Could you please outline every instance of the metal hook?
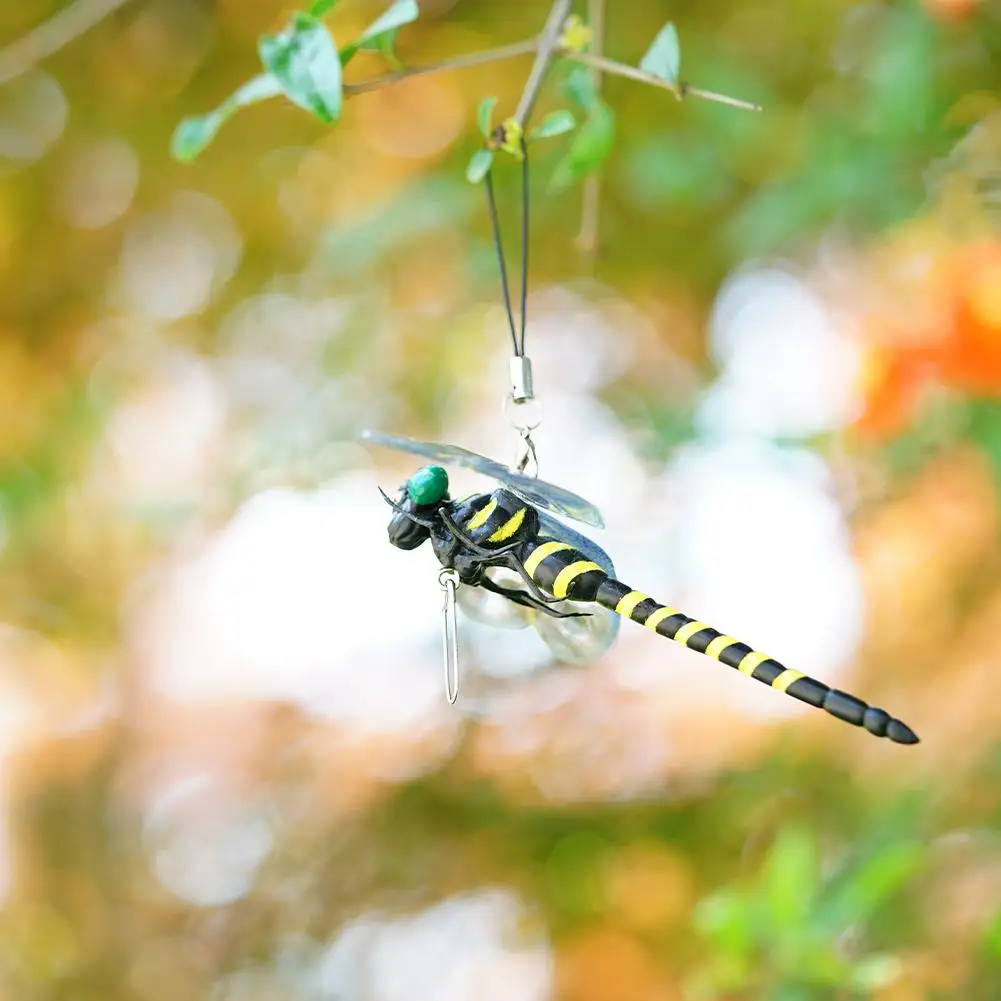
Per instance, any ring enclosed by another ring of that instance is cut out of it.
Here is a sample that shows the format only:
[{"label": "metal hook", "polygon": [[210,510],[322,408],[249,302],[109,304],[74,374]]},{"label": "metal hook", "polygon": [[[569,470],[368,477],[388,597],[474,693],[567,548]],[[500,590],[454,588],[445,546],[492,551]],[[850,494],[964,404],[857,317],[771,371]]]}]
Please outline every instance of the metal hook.
[{"label": "metal hook", "polygon": [[446,696],[449,703],[454,705],[457,699],[459,682],[457,622],[456,621],[456,590],[459,583],[459,575],[453,568],[447,568],[440,571],[438,577],[441,588],[445,594],[445,600],[443,608],[443,646]]},{"label": "metal hook", "polygon": [[524,428],[519,431],[522,441],[521,454],[516,466],[517,472],[534,478],[538,477],[539,466],[535,444],[531,436],[531,429]]},{"label": "metal hook", "polygon": [[537,477],[539,467],[535,444],[530,434],[542,423],[542,404],[535,396],[519,399],[513,390],[504,399],[502,407],[504,417],[512,428],[517,431],[521,439],[521,447],[516,466],[517,471],[532,477]]}]

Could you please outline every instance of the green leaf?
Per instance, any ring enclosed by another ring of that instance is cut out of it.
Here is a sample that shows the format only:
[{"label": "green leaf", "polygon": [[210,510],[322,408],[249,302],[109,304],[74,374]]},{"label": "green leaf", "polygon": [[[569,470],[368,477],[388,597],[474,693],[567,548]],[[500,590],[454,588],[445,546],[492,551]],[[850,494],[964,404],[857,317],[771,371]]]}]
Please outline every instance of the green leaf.
[{"label": "green leaf", "polygon": [[480,101],[477,109],[477,122],[482,135],[489,140],[492,129],[492,116],[493,110],[498,100],[497,96],[492,96],[484,98]]},{"label": "green leaf", "polygon": [[875,954],[859,960],[851,971],[850,977],[851,985],[854,989],[869,995],[888,987],[900,978],[903,971],[902,962],[896,957],[889,954]]},{"label": "green leaf", "polygon": [[834,936],[853,925],[870,920],[878,909],[894,894],[900,890],[921,868],[925,860],[924,851],[919,843],[900,843],[887,846],[853,866],[831,885],[815,909],[812,919],[813,926],[824,935]]},{"label": "green leaf", "polygon": [[576,120],[571,111],[565,109],[550,112],[539,125],[530,132],[528,139],[540,139],[552,137],[571,131],[576,127]]},{"label": "green leaf", "polygon": [[224,123],[239,108],[274,97],[282,93],[282,88],[274,77],[266,73],[253,78],[241,87],[215,110],[202,116],[187,117],[178,124],[171,141],[171,155],[180,162],[190,162],[210,143]]},{"label": "green leaf", "polygon": [[599,169],[611,150],[614,138],[614,113],[608,105],[602,102],[596,106],[594,110],[582,124],[575,135],[567,153],[555,169],[550,185],[553,190],[558,191],[566,189]]},{"label": "green leaf", "polygon": [[817,845],[811,833],[800,826],[788,826],[780,832],[771,850],[764,874],[763,896],[772,927],[777,931],[791,937],[803,929],[819,884],[819,862]]},{"label": "green leaf", "polygon": [[680,67],[680,44],[677,31],[673,23],[669,22],[659,33],[641,61],[639,68],[672,84],[677,84]]},{"label": "green leaf", "polygon": [[286,96],[294,103],[312,113],[328,124],[339,118],[343,97],[340,58],[330,33],[316,18],[306,14],[298,13],[293,16],[290,26],[278,35],[263,37],[259,44],[259,52],[262,62],[278,82]]},{"label": "green leaf", "polygon": [[390,59],[396,61],[394,46],[396,36],[400,28],[417,20],[420,14],[416,0],[395,0],[385,12],[365,29],[360,36],[352,41],[343,51],[341,57],[342,64],[346,64],[359,50],[380,51]]},{"label": "green leaf", "polygon": [[403,26],[417,20],[420,14],[419,8],[416,0],[395,0],[387,10],[374,22],[366,28],[356,41],[364,48],[369,46],[382,35],[396,31]]},{"label": "green leaf", "polygon": [[491,168],[494,156],[494,151],[482,148],[475,152],[471,158],[467,167],[466,174],[467,179],[470,183],[475,184],[480,182]]},{"label": "green leaf", "polygon": [[315,18],[320,18],[334,8],[337,4],[339,0],[314,0],[308,10],[308,14]]},{"label": "green leaf", "polygon": [[566,77],[563,87],[569,97],[587,111],[592,112],[601,102],[590,70],[583,66],[574,66]]}]

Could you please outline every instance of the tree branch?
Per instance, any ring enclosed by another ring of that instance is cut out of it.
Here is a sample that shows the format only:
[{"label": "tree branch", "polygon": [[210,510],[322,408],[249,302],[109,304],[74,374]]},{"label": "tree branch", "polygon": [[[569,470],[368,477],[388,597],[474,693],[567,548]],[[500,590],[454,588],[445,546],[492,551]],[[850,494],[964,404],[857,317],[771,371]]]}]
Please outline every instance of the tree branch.
[{"label": "tree branch", "polygon": [[555,0],[542,32],[538,39],[536,57],[514,116],[523,132],[539,95],[544,78],[558,49],[561,31],[569,13],[572,0]]},{"label": "tree branch", "polygon": [[537,50],[539,43],[538,38],[532,38],[521,42],[462,55],[431,64],[403,69],[397,72],[354,84],[348,83],[344,84],[343,91],[346,97],[372,91],[404,81],[412,77],[453,69],[461,69],[522,56]]},{"label": "tree branch", "polygon": [[690,95],[747,110],[762,111],[761,105],[698,88],[682,82],[673,83],[637,68],[591,53],[561,50],[559,54],[570,60],[608,73],[651,85],[672,92],[679,101]]},{"label": "tree branch", "polygon": [[[576,242],[578,249],[587,256],[593,258],[597,255],[600,243],[600,222],[601,176],[594,172],[585,179],[583,189],[581,219],[580,227]],[[605,28],[605,0],[588,0],[588,23],[592,33],[590,51],[597,56],[602,58]],[[600,95],[602,83],[601,69],[592,67],[591,76],[595,92]]]},{"label": "tree branch", "polygon": [[105,18],[130,0],[77,0],[73,4],[63,9],[29,33],[0,51],[0,86],[22,75],[42,60],[56,52]]},{"label": "tree branch", "polygon": [[[631,79],[670,91],[679,101],[689,95],[747,110],[762,111],[760,105],[708,91],[683,83],[672,83],[634,67],[603,57],[600,52],[586,53],[563,48],[559,44],[559,34],[572,0],[556,0],[542,34],[535,38],[490,49],[469,53],[422,66],[413,67],[365,81],[344,84],[345,98],[373,91],[402,82],[412,77],[455,69],[466,68],[514,58],[536,52],[536,58],[514,116],[523,129],[538,97],[547,70],[555,57],[561,57],[589,66],[596,74],[602,72]],[[121,5],[129,0],[92,0],[106,4]],[[603,0],[590,0],[597,5]]]}]

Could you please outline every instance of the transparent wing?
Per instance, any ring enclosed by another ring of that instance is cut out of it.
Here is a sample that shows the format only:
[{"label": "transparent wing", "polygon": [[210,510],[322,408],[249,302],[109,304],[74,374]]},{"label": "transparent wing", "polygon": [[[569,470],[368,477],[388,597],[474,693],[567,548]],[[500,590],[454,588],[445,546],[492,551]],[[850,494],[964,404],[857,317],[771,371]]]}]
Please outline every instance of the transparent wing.
[{"label": "transparent wing", "polygon": [[[587,617],[568,619],[556,619],[539,613],[534,620],[535,628],[557,659],[568,663],[583,664],[596,660],[610,648],[617,637],[621,620],[617,614],[594,603],[564,601],[554,606],[557,610],[587,612]],[[571,544],[611,576],[615,576],[614,564],[606,552],[592,540],[545,513],[540,511],[540,538],[559,540]]]},{"label": "transparent wing", "polygon": [[456,445],[420,442],[412,439],[369,430],[361,431],[361,438],[366,441],[425,457],[443,464],[460,465],[496,479],[502,479],[512,472],[500,463]]},{"label": "transparent wing", "polygon": [[604,528],[603,518],[598,508],[590,502],[568,490],[545,481],[521,475],[511,470],[506,470],[503,476],[496,477],[519,496],[535,506],[598,528]]},{"label": "transparent wing", "polygon": [[421,442],[407,438],[366,430],[361,433],[362,440],[432,459],[444,465],[450,464],[463,466],[499,481],[517,495],[532,505],[595,527],[604,527],[602,515],[595,505],[568,490],[550,483],[520,474],[498,462],[456,445]]}]

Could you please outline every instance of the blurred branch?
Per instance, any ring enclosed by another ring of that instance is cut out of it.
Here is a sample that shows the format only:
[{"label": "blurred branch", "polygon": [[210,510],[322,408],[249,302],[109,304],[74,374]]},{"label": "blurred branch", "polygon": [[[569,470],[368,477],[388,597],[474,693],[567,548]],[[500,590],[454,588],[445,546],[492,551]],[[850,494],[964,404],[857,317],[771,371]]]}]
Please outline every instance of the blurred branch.
[{"label": "blurred branch", "polygon": [[[594,30],[594,52],[580,52],[560,46],[558,38],[573,0],[556,0],[542,32],[538,37],[503,46],[465,54],[422,66],[412,67],[362,82],[344,84],[343,93],[348,97],[394,85],[416,76],[492,63],[536,52],[536,57],[514,116],[523,129],[535,105],[546,73],[553,59],[558,56],[586,65],[594,71],[598,83],[602,72],[624,77],[670,91],[678,100],[692,96],[748,110],[761,111],[760,105],[697,88],[682,82],[673,83],[634,67],[604,57],[600,52],[602,31]],[[590,0],[592,22],[603,30],[604,22],[603,0]],[[98,0],[106,6],[122,4],[128,0]]]},{"label": "blurred branch", "polygon": [[343,89],[346,97],[383,88],[420,75],[486,64],[536,52],[536,57],[514,116],[523,129],[535,105],[546,73],[555,55],[560,51],[559,36],[573,0],[555,0],[542,32],[538,37],[509,45],[467,54],[424,66],[410,68],[355,84],[345,84]]},{"label": "blurred branch", "polygon": [[542,32],[538,39],[536,57],[514,116],[523,131],[539,95],[543,81],[558,49],[561,31],[569,13],[572,0],[555,0]]},{"label": "blurred branch", "polygon": [[77,0],[63,9],[29,33],[0,51],[0,86],[25,73],[39,62],[65,46],[130,0]]},{"label": "blurred branch", "polygon": [[761,105],[698,88],[683,82],[671,82],[629,65],[612,60],[596,54],[569,50],[561,50],[560,54],[568,59],[612,75],[620,76],[670,91],[680,101],[689,95],[747,110],[762,111]]},{"label": "blurred branch", "polygon": [[[578,249],[590,257],[594,257],[598,254],[600,239],[600,213],[601,179],[599,174],[595,173],[588,176],[584,183],[580,230],[576,242]],[[600,59],[603,55],[603,47],[605,28],[605,0],[588,0],[588,24],[591,30],[591,52]],[[595,93],[601,95],[602,73],[600,68],[592,67],[591,74]]]},{"label": "blurred branch", "polygon": [[383,88],[406,80],[412,77],[453,69],[459,69],[481,65],[529,54],[537,49],[539,42],[535,37],[522,42],[458,56],[428,65],[408,68],[363,82],[352,84],[345,84],[343,89],[346,97]]}]

